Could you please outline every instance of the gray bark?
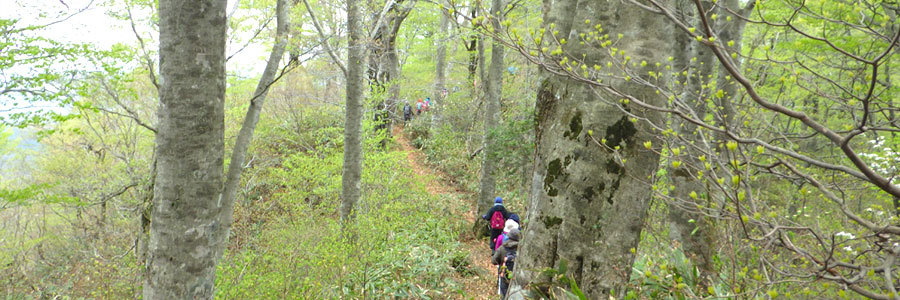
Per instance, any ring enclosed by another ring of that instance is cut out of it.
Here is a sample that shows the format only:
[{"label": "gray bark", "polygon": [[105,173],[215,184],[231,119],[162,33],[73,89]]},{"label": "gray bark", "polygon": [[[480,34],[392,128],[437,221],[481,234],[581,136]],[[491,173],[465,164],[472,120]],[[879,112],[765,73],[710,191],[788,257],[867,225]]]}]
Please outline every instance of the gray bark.
[{"label": "gray bark", "polygon": [[[726,7],[740,14],[741,17],[733,16],[731,22],[726,21],[724,17],[719,19],[718,24],[720,41],[726,42],[734,40],[734,44],[728,50],[729,54],[735,52],[740,54],[742,47],[742,41],[744,30],[747,22],[742,19],[749,16],[753,9],[755,1],[748,2],[746,7],[740,8],[740,0],[725,0],[723,4]],[[722,111],[716,114],[719,125],[732,129],[731,125],[737,112],[733,104],[736,100],[737,93],[739,89],[738,84],[732,80],[725,79],[729,74],[720,63],[717,80],[718,88],[723,90],[725,95],[720,101],[719,106],[722,107]],[[741,58],[734,59],[734,66],[739,69],[741,65]],[[728,13],[722,13],[723,16],[731,14]]]},{"label": "gray bark", "polygon": [[[503,55],[504,51],[502,43],[492,40],[491,64],[488,71],[488,77],[484,84],[486,95],[485,100],[483,148],[481,175],[478,202],[476,208],[476,225],[480,221],[480,215],[489,210],[496,195],[495,188],[495,180],[493,173],[496,168],[495,145],[492,132],[496,130],[500,117],[500,102],[502,87],[502,79],[504,66]],[[502,17],[502,11],[504,7],[502,0],[492,0],[491,13],[491,26],[496,29],[500,28]],[[483,228],[481,234],[487,234],[486,226],[475,226]]]},{"label": "gray bark", "polygon": [[218,219],[221,210],[224,150],[225,48],[226,38],[226,0],[159,0],[160,32],[160,100],[158,133],[156,137],[158,159],[150,237],[143,299],[209,299],[213,297],[215,273],[219,250],[223,246],[217,236],[227,229]]},{"label": "gray bark", "polygon": [[[376,130],[386,130],[389,136],[393,121],[396,117],[396,111],[399,94],[399,87],[396,81],[400,76],[399,58],[396,48],[396,39],[402,23],[413,9],[412,5],[404,6],[407,1],[401,0],[390,6],[383,18],[383,22],[379,22],[373,30],[369,67],[369,79],[374,83],[373,88],[380,92],[386,92],[384,100],[379,106],[376,112]],[[383,146],[386,141],[382,141]]]},{"label": "gray bark", "polygon": [[[712,150],[696,130],[697,126],[692,123],[684,121],[676,115],[670,115],[672,124],[679,137],[671,146],[681,148],[683,155],[670,159],[685,162],[678,169],[670,165],[666,166],[668,175],[674,188],[670,195],[676,201],[668,206],[669,234],[670,239],[679,243],[685,254],[701,272],[701,278],[707,278],[715,273],[712,261],[714,234],[714,229],[706,218],[689,204],[694,202],[708,206],[708,194],[704,184],[696,179],[696,174],[690,167],[703,165],[697,158],[700,154],[693,147],[698,147],[707,151]],[[680,109],[687,109],[700,120],[707,114],[707,100],[716,93],[705,87],[714,74],[716,61],[713,53],[706,47],[687,34],[679,33],[676,37],[676,70],[688,69],[688,75],[679,74],[680,80],[684,87],[679,100]],[[696,28],[702,28],[699,15],[693,2],[688,0],[678,2],[684,19]],[[693,201],[689,195],[693,192],[700,196]],[[704,7],[710,7],[711,3],[703,1]]]},{"label": "gray bark", "polygon": [[[255,90],[240,130],[237,136],[226,176],[219,220],[224,227],[224,232],[219,237],[219,245],[225,245],[230,233],[230,227],[233,222],[233,207],[240,184],[240,179],[244,166],[246,155],[270,87],[274,82],[281,61],[284,55],[288,39],[290,7],[288,0],[278,0],[276,4],[276,20],[277,24],[275,43],[269,57],[265,68]],[[219,259],[223,255],[224,247],[217,250]]]},{"label": "gray bark", "polygon": [[432,121],[431,125],[432,131],[441,127],[441,113],[445,104],[442,90],[445,89],[447,66],[447,51],[446,46],[448,38],[449,15],[441,9],[441,17],[438,32],[438,37],[436,40],[436,69],[435,84],[431,109]]},{"label": "gray bark", "polygon": [[[555,279],[540,275],[541,269],[558,267],[561,260],[568,261],[568,275],[575,280],[589,299],[606,299],[613,291],[616,297],[623,297],[635,255],[631,250],[637,247],[651,197],[649,185],[644,181],[657,168],[659,156],[640,145],[645,141],[658,141],[644,121],[635,123],[620,109],[612,105],[620,97],[586,87],[583,83],[552,75],[543,81],[538,92],[536,108],[537,115],[535,168],[526,218],[527,226],[520,243],[519,254],[509,299],[524,299],[526,290],[533,284],[547,283]],[[626,37],[616,44],[636,61],[648,60],[648,67],[636,67],[635,76],[658,70],[652,62],[664,62],[672,47],[670,26],[660,17],[637,7],[616,2],[563,0],[555,3],[547,19],[554,19],[560,37],[575,41],[579,34],[592,30],[595,24],[602,23],[605,32],[621,33]],[[606,79],[615,89],[655,105],[662,105],[665,101],[653,88],[630,81]],[[584,57],[584,63],[604,65],[608,58],[602,48],[572,42],[562,46],[568,54],[576,58]],[[663,120],[663,115],[623,104],[631,113],[655,123]],[[605,139],[605,147],[597,144]]]},{"label": "gray bark", "polygon": [[347,16],[349,40],[348,51],[347,74],[344,145],[344,156],[340,216],[342,224],[346,226],[353,215],[353,209],[360,197],[362,161],[362,110],[365,82],[364,78],[365,58],[366,49],[361,24],[361,5],[358,0],[347,0]]},{"label": "gray bark", "polygon": [[[472,127],[475,127],[479,121],[483,121],[483,114],[482,109],[485,101],[486,93],[484,86],[487,80],[487,76],[485,70],[485,57],[484,38],[482,34],[477,34],[472,37],[475,52],[470,53],[470,77],[473,84],[472,89],[472,97],[476,102],[476,107],[473,108],[477,115],[472,118]],[[483,146],[483,135],[470,135],[468,136],[482,138],[482,140],[474,142]],[[483,226],[479,229],[479,223],[475,222],[473,226],[475,226],[474,231],[482,230],[487,231]],[[477,208],[479,198],[475,198],[473,203]],[[476,0],[476,4],[480,6],[481,2]],[[474,77],[477,72],[477,79]],[[480,216],[476,215],[476,220]]]},{"label": "gray bark", "polygon": [[475,87],[476,93],[480,91],[482,100],[486,98],[486,81],[488,80],[486,70],[485,54],[486,52],[484,45],[484,36],[480,34],[476,36],[476,52],[475,63],[477,71],[478,77],[478,83]]}]

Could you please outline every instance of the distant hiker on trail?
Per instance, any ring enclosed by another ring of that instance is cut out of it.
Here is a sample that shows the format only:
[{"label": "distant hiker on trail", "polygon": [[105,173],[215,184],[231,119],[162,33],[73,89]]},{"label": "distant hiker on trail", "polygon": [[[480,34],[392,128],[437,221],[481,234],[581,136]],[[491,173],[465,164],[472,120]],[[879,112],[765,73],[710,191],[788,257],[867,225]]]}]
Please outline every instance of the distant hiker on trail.
[{"label": "distant hiker on trail", "polygon": [[412,110],[411,106],[410,106],[408,101],[407,101],[404,106],[403,109],[403,116],[404,122],[408,122],[411,120]]},{"label": "distant hiker on trail", "polygon": [[495,251],[492,257],[492,264],[499,266],[498,285],[499,293],[504,299],[508,290],[509,284],[514,267],[517,254],[517,248],[520,237],[520,230],[516,228],[510,230],[508,239]]},{"label": "distant hiker on trail", "polygon": [[416,104],[416,114],[417,116],[421,114],[423,106],[424,105],[422,100],[423,99],[419,98]]},{"label": "distant hiker on trail", "polygon": [[519,229],[519,223],[512,218],[516,214],[510,214],[510,219],[506,220],[503,232],[500,236],[497,237],[495,244],[495,249],[499,249],[503,242],[507,240],[509,236],[509,232],[513,229]]},{"label": "distant hiker on trail", "polygon": [[428,112],[431,106],[431,102],[430,97],[426,97],[425,101],[424,102],[424,110]]},{"label": "distant hiker on trail", "polygon": [[495,198],[494,204],[482,218],[488,221],[491,229],[489,245],[493,253],[495,249],[496,238],[502,233],[506,220],[509,216],[508,212],[502,204],[503,200],[500,196]]}]

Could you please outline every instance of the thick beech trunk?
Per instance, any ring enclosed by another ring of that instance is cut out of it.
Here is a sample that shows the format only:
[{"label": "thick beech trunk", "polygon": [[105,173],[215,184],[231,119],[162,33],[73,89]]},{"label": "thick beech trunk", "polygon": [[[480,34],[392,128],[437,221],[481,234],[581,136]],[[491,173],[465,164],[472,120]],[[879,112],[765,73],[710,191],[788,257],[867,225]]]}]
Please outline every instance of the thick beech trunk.
[{"label": "thick beech trunk", "polygon": [[[650,188],[646,180],[657,168],[658,154],[641,146],[643,142],[657,140],[644,121],[635,122],[621,110],[613,105],[620,97],[590,89],[582,83],[552,75],[543,81],[538,92],[536,133],[537,143],[532,189],[529,199],[525,230],[521,240],[513,284],[510,289],[510,299],[524,299],[528,286],[554,280],[540,274],[541,269],[559,267],[561,261],[567,261],[569,274],[590,299],[607,299],[611,293],[622,298],[632,268],[633,260],[649,205]],[[649,71],[658,72],[654,62],[664,63],[672,48],[670,27],[663,18],[634,6],[618,2],[565,0],[554,2],[548,17],[555,25],[546,34],[559,30],[559,36],[575,42],[581,33],[591,32],[598,23],[612,36],[621,32],[624,37],[615,44],[635,61],[648,61],[647,67],[635,67],[634,74],[652,82],[662,83],[647,75]],[[607,50],[594,45],[571,42],[562,46],[565,53],[574,58],[584,57],[584,64],[604,66],[608,59]],[[665,99],[653,88],[630,81],[611,79],[610,84],[618,90],[654,105],[663,105]],[[624,104],[625,109],[636,115],[659,123],[664,116]]]},{"label": "thick beech trunk", "polygon": [[227,24],[226,19],[226,0],[159,0],[160,46],[160,100],[158,132],[156,137],[158,158],[146,274],[143,299],[209,299],[213,297],[216,266],[219,252],[223,245],[219,236],[228,229],[218,218],[222,207],[224,144],[225,52]]}]

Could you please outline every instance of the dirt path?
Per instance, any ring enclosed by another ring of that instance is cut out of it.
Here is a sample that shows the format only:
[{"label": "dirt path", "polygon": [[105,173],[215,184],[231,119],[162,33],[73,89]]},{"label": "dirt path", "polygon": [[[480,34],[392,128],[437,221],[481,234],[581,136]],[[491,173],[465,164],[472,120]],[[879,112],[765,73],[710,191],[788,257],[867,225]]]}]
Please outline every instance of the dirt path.
[{"label": "dirt path", "polygon": [[[497,288],[496,267],[490,264],[490,251],[486,241],[475,239],[468,232],[460,235],[460,241],[465,249],[469,253],[469,257],[478,275],[466,277],[457,276],[456,279],[465,285],[464,290],[465,294],[457,299],[498,299]],[[403,133],[398,127],[394,132],[394,136],[406,154],[410,166],[419,178],[431,178],[426,180],[426,188],[429,193],[435,196],[443,194],[456,194],[456,197],[449,197],[465,203],[458,203],[457,207],[463,207],[468,208],[463,212],[459,212],[468,224],[472,224],[474,217],[473,208],[470,202],[466,202],[467,194],[448,183],[448,176],[442,172],[431,168],[426,165],[424,156],[418,149],[414,148]]]}]

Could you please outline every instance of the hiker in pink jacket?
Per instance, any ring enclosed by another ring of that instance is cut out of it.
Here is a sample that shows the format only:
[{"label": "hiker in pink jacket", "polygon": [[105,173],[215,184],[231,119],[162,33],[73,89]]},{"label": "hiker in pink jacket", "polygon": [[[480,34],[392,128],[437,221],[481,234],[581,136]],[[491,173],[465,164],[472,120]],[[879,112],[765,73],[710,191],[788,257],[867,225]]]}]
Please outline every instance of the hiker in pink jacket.
[{"label": "hiker in pink jacket", "polygon": [[518,229],[519,225],[516,221],[512,219],[507,219],[503,231],[503,232],[496,240],[495,246],[494,249],[499,249],[502,245],[505,240],[508,239],[509,232],[513,229]]}]

